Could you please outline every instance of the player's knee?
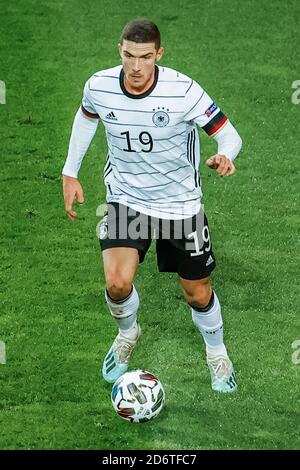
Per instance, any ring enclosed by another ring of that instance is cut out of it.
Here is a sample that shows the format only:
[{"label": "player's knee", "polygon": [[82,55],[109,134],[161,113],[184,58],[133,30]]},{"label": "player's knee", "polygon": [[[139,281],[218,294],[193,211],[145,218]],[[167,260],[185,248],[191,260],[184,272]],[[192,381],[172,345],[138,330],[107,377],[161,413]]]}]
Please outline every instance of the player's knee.
[{"label": "player's knee", "polygon": [[106,287],[110,297],[113,299],[117,300],[121,300],[128,296],[130,292],[132,287],[132,283],[124,276],[120,274],[113,274],[115,275],[107,276],[106,281]]},{"label": "player's knee", "polygon": [[180,283],[183,290],[186,301],[191,305],[202,308],[207,306],[210,300],[212,292],[212,288],[209,276],[208,277],[197,281],[186,281],[180,280]]},{"label": "player's knee", "polygon": [[212,292],[211,286],[209,285],[201,285],[196,288],[187,295],[186,294],[186,298],[189,304],[196,307],[203,308],[207,306],[210,300]]}]

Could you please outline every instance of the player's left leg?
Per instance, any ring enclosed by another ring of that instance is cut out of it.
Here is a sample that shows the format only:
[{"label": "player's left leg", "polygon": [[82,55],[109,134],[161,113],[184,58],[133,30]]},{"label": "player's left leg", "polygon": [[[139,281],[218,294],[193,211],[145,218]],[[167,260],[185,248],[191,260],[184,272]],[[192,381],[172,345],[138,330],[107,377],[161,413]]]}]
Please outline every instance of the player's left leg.
[{"label": "player's left leg", "polygon": [[234,371],[223,341],[223,324],[220,305],[217,295],[213,291],[209,277],[216,264],[211,242],[208,221],[204,211],[200,210],[196,215],[188,219],[169,221],[171,229],[168,239],[162,231],[163,239],[157,240],[157,257],[159,270],[163,272],[177,272],[180,278],[180,284],[183,290],[185,298],[192,308],[192,317],[195,324],[203,336],[206,345],[207,361],[211,373],[213,390],[224,392],[230,392],[236,390],[237,386]]},{"label": "player's left leg", "polygon": [[207,363],[211,374],[213,390],[221,392],[232,392],[236,390],[237,386],[235,374],[232,363],[229,358],[227,352],[223,339],[223,322],[221,312],[221,308],[219,300],[211,285],[210,278],[206,277],[202,279],[194,280],[185,279],[180,276],[180,283],[186,300],[191,307],[193,322],[202,335],[206,345]]}]

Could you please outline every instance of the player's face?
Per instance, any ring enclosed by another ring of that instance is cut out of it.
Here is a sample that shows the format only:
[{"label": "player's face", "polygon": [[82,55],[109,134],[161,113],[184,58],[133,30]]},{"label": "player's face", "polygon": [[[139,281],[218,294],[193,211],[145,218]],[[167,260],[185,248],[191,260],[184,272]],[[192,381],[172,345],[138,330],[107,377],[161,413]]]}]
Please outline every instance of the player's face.
[{"label": "player's face", "polygon": [[122,60],[125,77],[125,85],[129,92],[132,92],[137,94],[142,93],[152,86],[154,79],[155,62],[160,60],[163,54],[163,47],[156,50],[155,43],[136,43],[132,41],[124,40],[122,44],[119,44],[119,49]]}]

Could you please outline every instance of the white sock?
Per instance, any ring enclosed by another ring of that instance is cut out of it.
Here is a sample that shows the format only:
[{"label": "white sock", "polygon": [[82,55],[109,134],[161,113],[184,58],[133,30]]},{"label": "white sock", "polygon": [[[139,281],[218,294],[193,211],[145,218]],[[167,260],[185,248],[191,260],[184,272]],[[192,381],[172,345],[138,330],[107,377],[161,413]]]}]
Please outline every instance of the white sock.
[{"label": "white sock", "polygon": [[138,333],[137,316],[136,314],[139,307],[139,296],[133,284],[131,293],[124,299],[120,301],[113,301],[105,289],[105,298],[109,308],[111,314],[115,319],[117,323],[119,328],[119,332],[124,336],[130,339],[135,339]]},{"label": "white sock", "polygon": [[227,356],[227,352],[223,340],[223,322],[221,312],[221,307],[217,295],[213,291],[213,297],[208,307],[208,310],[204,309],[199,309],[199,311],[192,307],[192,318],[195,325],[201,333],[203,338],[206,345],[206,351],[208,355],[217,355],[221,354]]}]

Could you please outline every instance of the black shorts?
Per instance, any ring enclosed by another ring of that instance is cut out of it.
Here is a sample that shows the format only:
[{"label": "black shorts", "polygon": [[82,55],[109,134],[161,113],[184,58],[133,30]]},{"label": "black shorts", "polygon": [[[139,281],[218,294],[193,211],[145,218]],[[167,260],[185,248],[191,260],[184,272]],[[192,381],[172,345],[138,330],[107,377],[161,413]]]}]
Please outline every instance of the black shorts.
[{"label": "black shorts", "polygon": [[151,244],[152,239],[156,239],[156,251],[158,268],[160,272],[177,272],[179,276],[185,279],[194,280],[208,277],[216,265],[211,243],[207,218],[202,208],[197,214],[190,218],[182,220],[170,220],[154,218],[138,212],[124,205],[116,203],[109,203],[107,213],[98,225],[97,232],[102,250],[115,247],[127,247],[136,248],[139,252],[139,262],[142,263]]}]

